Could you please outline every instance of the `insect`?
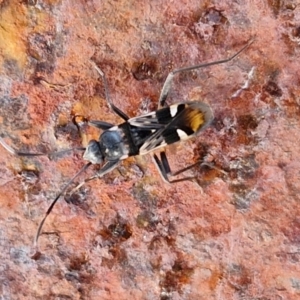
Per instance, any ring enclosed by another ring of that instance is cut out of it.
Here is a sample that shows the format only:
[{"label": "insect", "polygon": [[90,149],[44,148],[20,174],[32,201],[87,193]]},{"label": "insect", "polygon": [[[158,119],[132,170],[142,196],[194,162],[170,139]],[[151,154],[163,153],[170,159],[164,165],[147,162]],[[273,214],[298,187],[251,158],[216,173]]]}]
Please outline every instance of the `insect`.
[{"label": "insect", "polygon": [[[114,169],[123,160],[131,156],[143,155],[177,142],[190,139],[202,131],[209,126],[213,119],[213,111],[209,105],[199,101],[180,103],[168,106],[165,106],[166,100],[171,87],[172,81],[174,76],[179,73],[228,62],[232,60],[248,47],[254,40],[250,40],[243,48],[229,58],[188,67],[176,69],[169,73],[164,83],[158,102],[158,109],[145,115],[129,118],[126,114],[113,104],[109,96],[107,80],[103,72],[96,66],[94,66],[103,79],[106,101],[111,110],[124,121],[118,125],[111,124],[104,121],[94,120],[84,120],[89,125],[95,127],[103,131],[100,135],[98,140],[91,140],[86,147],[74,148],[52,153],[38,153],[22,152],[11,147],[0,137],[0,143],[4,148],[12,154],[18,156],[52,156],[59,153],[63,153],[76,150],[84,150],[83,159],[88,161],[77,174],[72,177],[61,190],[55,199],[51,203],[39,225],[34,240],[34,244],[35,254],[31,257],[36,258],[40,255],[38,248],[38,239],[41,234],[42,228],[47,217],[51,212],[58,199],[66,192],[71,183],[89,167],[93,164],[102,164],[101,169],[93,176],[86,179],[78,185],[71,191],[73,192],[89,181],[101,177]],[[166,182],[173,183],[192,178],[188,177],[174,180],[169,179],[170,176],[175,176],[195,166],[198,162],[176,172],[172,172],[166,155],[164,150],[161,150],[160,155],[153,154],[154,161],[162,177]]]}]

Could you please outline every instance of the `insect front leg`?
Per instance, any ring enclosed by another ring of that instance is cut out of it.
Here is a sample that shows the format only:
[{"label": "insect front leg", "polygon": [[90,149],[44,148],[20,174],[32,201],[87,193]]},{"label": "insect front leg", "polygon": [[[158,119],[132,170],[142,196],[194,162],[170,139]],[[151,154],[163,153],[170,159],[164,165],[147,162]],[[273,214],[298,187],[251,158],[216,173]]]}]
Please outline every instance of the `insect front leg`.
[{"label": "insect front leg", "polygon": [[78,114],[77,113],[74,117],[73,115],[72,121],[80,132],[82,126],[85,125],[87,125],[95,127],[102,130],[107,130],[116,125],[104,121],[94,120],[89,120],[83,116]]},{"label": "insect front leg", "polygon": [[95,120],[90,120],[89,122],[88,120],[88,125],[95,127],[102,130],[106,130],[111,129],[109,128],[116,126],[107,122]]},{"label": "insect front leg", "polygon": [[88,182],[103,176],[108,173],[112,171],[112,170],[116,168],[119,162],[118,160],[114,161],[110,161],[106,162],[102,168],[94,175],[88,178],[87,178],[76,186],[70,193],[70,195],[71,195],[79,189],[85,184]]},{"label": "insect front leg", "polygon": [[166,155],[165,151],[160,152],[160,158],[155,154],[153,155],[154,161],[164,181],[168,183],[174,183],[189,180],[195,179],[195,177],[184,177],[179,179],[171,180],[170,181],[169,176],[176,176],[194,167],[200,163],[198,162],[197,162],[175,172],[172,172]]}]

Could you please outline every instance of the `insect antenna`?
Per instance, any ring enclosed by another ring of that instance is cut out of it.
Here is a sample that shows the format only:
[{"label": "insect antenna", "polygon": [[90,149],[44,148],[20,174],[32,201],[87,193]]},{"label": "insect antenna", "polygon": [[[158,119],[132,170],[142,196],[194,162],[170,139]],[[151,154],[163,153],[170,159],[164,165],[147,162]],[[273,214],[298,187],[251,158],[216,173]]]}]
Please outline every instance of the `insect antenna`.
[{"label": "insect antenna", "polygon": [[83,147],[76,147],[68,149],[64,149],[64,150],[49,152],[45,153],[41,153],[35,152],[37,153],[29,152],[25,152],[19,151],[14,149],[10,146],[0,137],[0,144],[10,153],[16,156],[27,157],[43,156],[47,156],[50,159],[54,157],[55,156],[63,154],[74,151],[83,151],[87,148]]},{"label": "insect antenna", "polygon": [[90,162],[86,164],[70,179],[52,202],[48,208],[43,219],[40,222],[34,240],[33,246],[35,250],[35,253],[31,256],[33,259],[37,259],[40,255],[41,254],[38,248],[38,241],[40,234],[41,236],[41,231],[46,219],[51,212],[54,206],[59,199],[65,192],[70,185],[71,184],[72,184],[74,180],[86,170],[92,163]]},{"label": "insect antenna", "polygon": [[[37,259],[40,255],[41,254],[38,249],[38,241],[40,234],[41,236],[41,231],[46,219],[51,212],[54,206],[59,199],[65,192],[67,189],[79,175],[80,175],[93,163],[89,162],[82,167],[66,184],[53,201],[47,210],[44,217],[40,222],[34,239],[33,246],[35,250],[35,253],[31,256],[33,259]],[[83,151],[87,149],[84,147],[78,147],[57,151],[45,153],[34,152],[24,152],[17,150],[14,149],[10,146],[0,137],[0,144],[10,153],[16,156],[27,157],[46,156],[50,159],[55,156],[78,150]]]}]

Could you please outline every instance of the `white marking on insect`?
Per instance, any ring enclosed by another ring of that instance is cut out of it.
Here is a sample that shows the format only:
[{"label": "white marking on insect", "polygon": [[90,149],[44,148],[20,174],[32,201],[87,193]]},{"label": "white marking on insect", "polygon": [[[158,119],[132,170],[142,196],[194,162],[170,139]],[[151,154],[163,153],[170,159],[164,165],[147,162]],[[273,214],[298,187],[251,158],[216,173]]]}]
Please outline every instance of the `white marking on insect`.
[{"label": "white marking on insect", "polygon": [[176,115],[178,111],[178,105],[172,105],[168,108],[170,109],[170,113],[172,117],[176,116]]},{"label": "white marking on insect", "polygon": [[180,140],[183,140],[190,139],[191,136],[187,135],[186,132],[182,131],[184,130],[178,129],[176,130],[178,135],[180,138]]}]

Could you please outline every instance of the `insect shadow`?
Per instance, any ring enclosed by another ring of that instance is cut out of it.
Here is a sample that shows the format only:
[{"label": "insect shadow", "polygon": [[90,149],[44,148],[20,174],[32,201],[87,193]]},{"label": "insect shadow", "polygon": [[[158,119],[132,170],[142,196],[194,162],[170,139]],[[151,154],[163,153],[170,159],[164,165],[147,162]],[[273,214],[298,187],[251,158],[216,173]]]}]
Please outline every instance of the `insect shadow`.
[{"label": "insect shadow", "polygon": [[[77,177],[93,164],[102,164],[102,166],[93,176],[86,179],[76,186],[71,192],[72,194],[87,182],[102,176],[113,170],[123,160],[131,156],[144,155],[158,149],[177,142],[190,139],[202,131],[209,126],[213,119],[213,112],[211,108],[208,104],[198,101],[180,103],[169,106],[165,106],[166,100],[170,90],[173,78],[176,74],[214,65],[225,63],[231,61],[252,44],[254,40],[250,40],[245,46],[229,58],[187,67],[176,69],[169,73],[162,88],[158,102],[158,108],[157,110],[144,115],[131,118],[112,103],[109,93],[107,80],[102,70],[95,66],[96,70],[103,79],[106,101],[111,110],[123,120],[123,123],[116,125],[103,121],[95,120],[84,120],[88,125],[103,130],[98,140],[91,140],[86,147],[78,147],[50,153],[36,153],[24,152],[14,149],[10,146],[0,137],[0,144],[9,152],[14,155],[30,157],[39,156],[48,156],[49,158],[55,155],[78,150],[84,151],[83,159],[88,161],[64,186],[50,205],[43,218],[40,222],[35,236],[33,245],[35,252],[31,257],[37,259],[40,255],[38,244],[38,240],[41,234],[44,223],[47,217],[51,212],[58,199],[62,196]],[[163,180],[169,183],[173,183],[194,178],[195,177],[185,177],[178,179],[170,180],[169,178],[180,174],[200,163],[199,162],[172,173],[165,151],[161,150],[160,155],[153,154],[153,160],[157,167]],[[75,122],[77,117],[81,120],[84,119],[80,116],[75,117]]]}]

